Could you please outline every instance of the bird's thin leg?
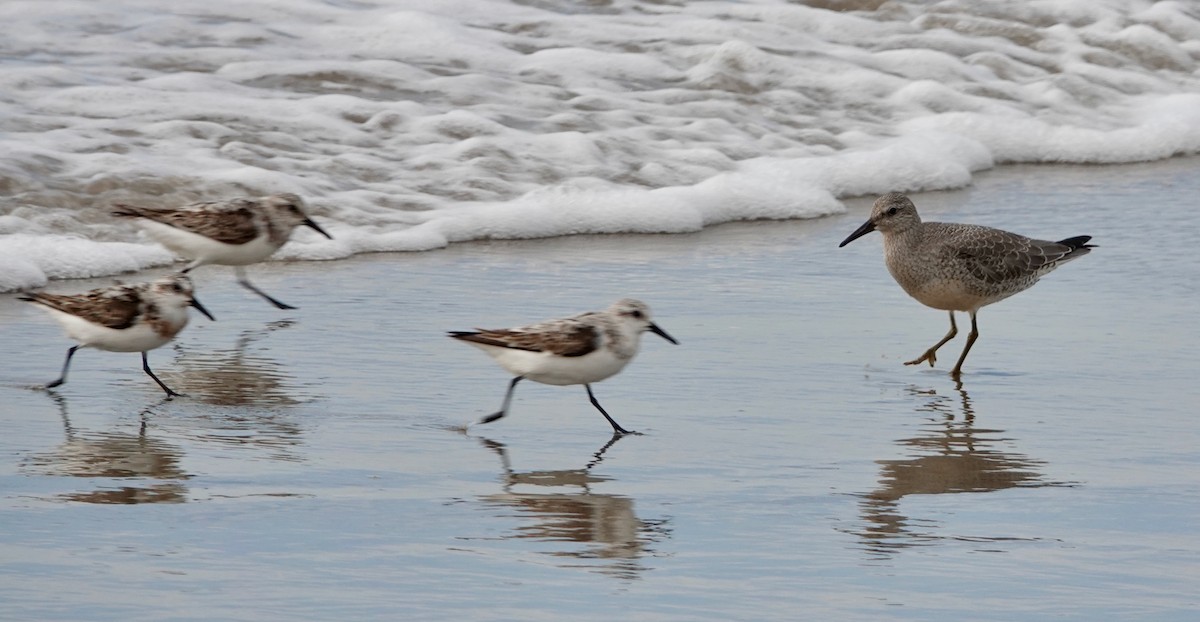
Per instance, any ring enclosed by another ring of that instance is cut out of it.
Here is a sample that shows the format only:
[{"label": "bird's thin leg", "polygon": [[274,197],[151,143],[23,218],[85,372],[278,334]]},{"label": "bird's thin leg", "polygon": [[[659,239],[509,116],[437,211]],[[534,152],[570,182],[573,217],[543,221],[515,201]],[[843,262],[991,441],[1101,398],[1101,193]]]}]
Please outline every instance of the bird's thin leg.
[{"label": "bird's thin leg", "polygon": [[978,337],[979,333],[977,327],[976,314],[975,310],[970,312],[971,322],[971,330],[969,334],[964,348],[956,365],[951,372],[952,377],[958,378],[961,374],[961,368],[973,344]]},{"label": "bird's thin leg", "polygon": [[60,376],[57,380],[47,384],[45,388],[53,388],[61,385],[65,383],[70,363],[74,354],[83,345],[77,345],[69,348],[64,362]]},{"label": "bird's thin leg", "polygon": [[272,297],[259,289],[247,280],[244,269],[240,266],[236,266],[235,270],[237,277],[237,282],[244,287],[257,294],[280,309],[287,310],[292,310],[297,308],[282,302]]},{"label": "bird's thin leg", "polygon": [[584,384],[590,400],[592,404],[608,421],[612,426],[615,433],[620,434],[638,434],[638,433],[624,429],[610,416],[600,404],[590,388],[590,384]]},{"label": "bird's thin leg", "polygon": [[516,385],[525,377],[517,375],[510,383],[505,396],[501,409],[497,412],[483,418],[477,423],[482,424],[490,423],[502,418],[507,414]]},{"label": "bird's thin leg", "polygon": [[143,370],[166,392],[168,399],[178,396],[184,396],[181,394],[176,392],[163,383],[153,372],[149,366],[146,352],[142,352]]},{"label": "bird's thin leg", "polygon": [[955,319],[953,311],[949,311],[950,323],[950,330],[942,339],[929,349],[921,356],[916,359],[905,362],[905,365],[917,365],[927,360],[932,368],[936,361],[936,351],[943,345],[956,336],[957,330]]}]

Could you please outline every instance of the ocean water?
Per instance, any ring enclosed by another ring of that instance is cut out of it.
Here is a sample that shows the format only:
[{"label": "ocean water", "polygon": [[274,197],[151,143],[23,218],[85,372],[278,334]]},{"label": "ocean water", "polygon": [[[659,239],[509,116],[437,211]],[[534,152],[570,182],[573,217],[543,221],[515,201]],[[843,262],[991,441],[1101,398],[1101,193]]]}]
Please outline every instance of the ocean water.
[{"label": "ocean water", "polygon": [[[68,384],[48,392],[39,386],[57,375],[69,342],[46,314],[10,294],[0,297],[0,592],[4,621],[308,620],[758,622],[809,620],[880,622],[1194,622],[1200,609],[1200,516],[1199,332],[1192,327],[1200,301],[1200,256],[1190,250],[1199,225],[1200,157],[1127,165],[1016,165],[980,173],[970,188],[912,195],[929,219],[981,223],[1045,237],[1093,234],[1096,251],[1047,275],[1034,288],[980,311],[980,332],[959,385],[947,375],[966,335],[948,343],[936,368],[902,365],[946,333],[946,316],[912,301],[887,274],[877,233],[840,249],[836,245],[867,216],[870,198],[850,199],[845,215],[777,222],[738,222],[677,235],[599,235],[455,244],[437,252],[368,254],[333,262],[275,262],[250,268],[254,282],[300,309],[282,312],[237,285],[224,267],[196,269],[197,290],[217,321],[195,317],[175,342],[148,355],[159,377],[189,397],[166,401],[133,354],[80,350]],[[480,351],[447,338],[444,331],[521,323],[593,309],[630,295],[644,299],[679,346],[646,334],[639,355],[624,372],[593,387],[613,418],[644,435],[617,438],[580,388],[521,383],[508,418],[461,433],[453,428],[495,411],[510,377]],[[50,284],[52,291],[73,291],[107,283],[108,277]]]},{"label": "ocean water", "polygon": [[466,240],[547,237],[584,233],[685,232],[736,220],[813,218],[842,213],[847,198],[885,192],[963,188],[980,171],[1006,163],[1114,163],[1146,161],[1200,152],[1200,6],[1192,2],[1104,0],[893,2],[850,0],[707,2],[610,0],[283,0],[176,2],[168,0],[38,1],[0,2],[0,268],[0,291],[40,286],[50,280],[103,276],[167,265],[175,258],[106,213],[112,202],[168,204],[288,191],[303,195],[334,241],[300,230],[278,258],[326,260],[379,251],[423,251]]}]

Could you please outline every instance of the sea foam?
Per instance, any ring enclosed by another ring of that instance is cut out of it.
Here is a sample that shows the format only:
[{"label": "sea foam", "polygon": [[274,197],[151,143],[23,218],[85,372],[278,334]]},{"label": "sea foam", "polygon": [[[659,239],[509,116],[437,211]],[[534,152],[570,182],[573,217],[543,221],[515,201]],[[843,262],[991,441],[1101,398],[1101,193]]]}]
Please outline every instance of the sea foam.
[{"label": "sea foam", "polygon": [[112,0],[108,2],[1,3],[6,32],[0,47],[0,291],[40,286],[50,279],[101,276],[168,264],[175,258],[108,214],[112,202],[166,205],[283,191],[304,195],[333,241],[302,231],[276,255],[279,259],[326,260],[374,251],[424,251],[467,240],[627,232],[678,233],[733,220],[811,218],[838,213],[845,197],[964,186],[976,172],[1004,163],[1124,163],[1200,152],[1200,9],[1195,3],[1110,0],[891,2],[864,0],[651,3],[623,0],[601,3],[488,0],[256,1],[213,0],[182,10],[170,0]]}]

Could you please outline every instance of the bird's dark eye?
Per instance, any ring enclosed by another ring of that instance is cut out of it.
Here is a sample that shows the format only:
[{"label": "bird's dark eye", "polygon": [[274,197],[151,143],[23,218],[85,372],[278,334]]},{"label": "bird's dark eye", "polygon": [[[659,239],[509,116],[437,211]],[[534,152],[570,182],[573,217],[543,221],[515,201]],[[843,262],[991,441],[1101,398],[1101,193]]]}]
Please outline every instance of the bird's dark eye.
[{"label": "bird's dark eye", "polygon": [[296,205],[292,204],[290,204],[285,207],[291,212],[294,213],[299,213],[299,209]]},{"label": "bird's dark eye", "polygon": [[890,207],[885,213],[889,216],[893,216],[897,214],[898,210],[896,207]]},{"label": "bird's dark eye", "polygon": [[183,291],[183,287],[178,283],[172,283],[172,289],[173,291],[178,293]]},{"label": "bird's dark eye", "polygon": [[635,318],[636,319],[643,319],[644,317],[644,313],[639,310],[635,310],[630,313],[631,317]]}]

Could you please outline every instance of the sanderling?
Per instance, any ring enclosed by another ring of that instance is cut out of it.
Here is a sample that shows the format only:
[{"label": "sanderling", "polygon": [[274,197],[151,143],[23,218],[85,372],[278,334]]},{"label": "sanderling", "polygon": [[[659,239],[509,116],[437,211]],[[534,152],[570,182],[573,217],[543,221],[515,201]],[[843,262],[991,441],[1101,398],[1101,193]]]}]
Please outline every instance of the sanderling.
[{"label": "sanderling", "polygon": [[46,388],[57,387],[65,382],[72,357],[78,349],[87,347],[116,352],[141,352],[144,371],[171,397],[180,395],[167,386],[153,373],[148,364],[147,352],[171,341],[188,323],[187,306],[193,306],[212,321],[214,317],[194,298],[192,281],[185,275],[177,274],[150,282],[110,286],[75,295],[60,295],[37,292],[19,298],[36,303],[50,313],[64,328],[69,337],[81,343],[68,349],[60,378],[48,384]]},{"label": "sanderling", "polygon": [[642,332],[649,330],[674,344],[679,343],[651,321],[649,308],[643,302],[624,298],[602,312],[591,312],[517,328],[450,332],[449,336],[466,342],[481,349],[491,356],[504,368],[517,376],[510,382],[500,411],[481,419],[478,423],[487,423],[498,420],[507,414],[515,387],[519,381],[526,378],[541,383],[555,385],[584,384],[591,402],[610,423],[617,434],[629,434],[603,408],[593,394],[590,384],[610,377],[621,371],[637,353]]},{"label": "sanderling", "polygon": [[296,308],[279,301],[260,290],[247,280],[243,266],[264,261],[286,243],[295,227],[305,225],[328,238],[333,238],[305,214],[303,200],[295,194],[285,193],[256,198],[243,198],[221,201],[195,203],[178,208],[140,207],[116,203],[113,216],[136,218],[145,231],[170,250],[192,261],[182,272],[186,273],[199,266],[207,264],[229,265],[235,267],[238,283],[282,309]]},{"label": "sanderling", "polygon": [[876,229],[883,235],[886,265],[894,279],[912,297],[929,307],[949,311],[951,327],[945,337],[919,357],[904,364],[913,365],[928,361],[932,367],[936,360],[936,350],[957,334],[954,311],[964,311],[970,314],[972,326],[965,346],[951,374],[956,377],[961,376],[961,367],[978,334],[976,315],[981,307],[997,302],[1031,287],[1044,275],[1062,264],[1087,254],[1094,245],[1086,244],[1092,236],[1077,236],[1056,242],[1032,239],[1010,232],[977,225],[933,222],[922,222],[913,203],[902,193],[888,193],[875,201],[869,220],[842,241],[839,248]]}]

